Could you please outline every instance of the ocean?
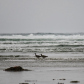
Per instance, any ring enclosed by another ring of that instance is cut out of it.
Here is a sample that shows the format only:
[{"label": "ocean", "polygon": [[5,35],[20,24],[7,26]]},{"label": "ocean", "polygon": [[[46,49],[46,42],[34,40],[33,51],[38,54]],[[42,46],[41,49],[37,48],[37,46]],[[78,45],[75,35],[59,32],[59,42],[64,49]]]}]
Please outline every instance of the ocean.
[{"label": "ocean", "polygon": [[39,53],[68,53],[66,52],[73,53],[84,53],[84,33],[25,33],[27,34],[21,33],[23,34],[0,34],[0,51],[1,55],[3,53],[13,53],[13,54],[18,52],[21,53],[36,53],[34,52]]},{"label": "ocean", "polygon": [[[81,84],[83,84],[84,82],[84,45],[84,33],[25,33],[27,34],[21,33],[17,33],[19,34],[0,34],[0,75],[0,84],[7,84],[5,83],[12,84],[71,84],[72,81],[76,81]],[[32,70],[33,71],[24,72],[26,71],[20,72],[10,72],[2,71],[5,69],[13,66],[20,66],[26,69]],[[41,55],[42,54],[47,56],[49,56],[44,59],[42,57],[38,59],[35,56],[35,52],[37,55]],[[63,80],[64,79],[66,80]]]}]

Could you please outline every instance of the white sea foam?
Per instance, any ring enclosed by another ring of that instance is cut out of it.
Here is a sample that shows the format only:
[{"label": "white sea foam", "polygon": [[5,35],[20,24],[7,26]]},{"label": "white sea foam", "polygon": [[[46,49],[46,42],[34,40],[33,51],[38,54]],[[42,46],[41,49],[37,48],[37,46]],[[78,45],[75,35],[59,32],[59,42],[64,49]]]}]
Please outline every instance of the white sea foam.
[{"label": "white sea foam", "polygon": [[23,35],[19,35],[15,34],[17,35],[0,35],[0,52],[4,52],[2,53],[7,52],[84,52],[84,35],[75,34],[68,35],[64,34],[66,35],[63,35],[59,34],[61,35],[55,34],[33,34]]},{"label": "white sea foam", "polygon": [[5,36],[0,36],[0,40],[1,38],[10,39],[84,39],[84,35],[35,35],[32,34],[24,36],[22,35],[12,35],[8,36],[4,35]]}]

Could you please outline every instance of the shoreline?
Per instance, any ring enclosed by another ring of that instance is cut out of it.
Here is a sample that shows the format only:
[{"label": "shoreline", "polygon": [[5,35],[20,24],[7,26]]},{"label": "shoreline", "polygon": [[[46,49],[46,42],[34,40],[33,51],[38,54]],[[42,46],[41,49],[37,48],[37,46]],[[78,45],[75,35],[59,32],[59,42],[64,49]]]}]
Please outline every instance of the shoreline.
[{"label": "shoreline", "polygon": [[72,57],[68,56],[65,57],[61,56],[51,57],[47,57],[43,59],[42,57],[40,58],[39,59],[34,56],[27,56],[13,55],[9,55],[5,56],[7,55],[4,56],[0,55],[0,60],[2,61],[6,60],[4,61],[10,60],[14,61],[12,60],[19,60],[17,61],[21,60],[25,60],[23,61],[28,60],[33,60],[31,61],[35,60],[39,60],[52,61],[84,61],[84,56],[72,56],[74,57],[70,56]]},{"label": "shoreline", "polygon": [[[3,84],[7,84],[5,83],[12,84],[74,84],[71,82],[77,82],[77,84],[83,84],[84,82],[84,73],[83,75],[84,71],[84,60],[83,56],[73,56],[75,57],[71,56],[72,57],[68,56],[63,57],[62,55],[60,56],[55,56],[53,57],[49,56],[48,58],[42,59],[43,58],[39,59],[38,60],[35,56],[31,56],[23,55],[25,56],[12,55],[12,56],[10,55],[6,56],[8,55],[1,56],[0,54],[0,83]],[[20,66],[26,69],[32,70],[33,71],[28,71],[14,72],[10,72],[2,71],[7,68],[11,67],[13,66]]]},{"label": "shoreline", "polygon": [[26,68],[31,67],[29,68],[34,67],[40,67],[38,68],[43,67],[53,67],[51,68],[56,67],[60,67],[58,68],[64,67],[68,68],[69,67],[74,67],[72,68],[76,67],[74,68],[79,67],[84,67],[84,60],[45,60],[47,59],[43,60],[44,59],[40,60],[36,59],[32,60],[28,59],[27,61],[27,59],[23,60],[17,60],[11,59],[7,60],[8,59],[0,61],[0,68],[10,67],[8,66],[12,67],[13,66],[17,66],[28,67]]}]

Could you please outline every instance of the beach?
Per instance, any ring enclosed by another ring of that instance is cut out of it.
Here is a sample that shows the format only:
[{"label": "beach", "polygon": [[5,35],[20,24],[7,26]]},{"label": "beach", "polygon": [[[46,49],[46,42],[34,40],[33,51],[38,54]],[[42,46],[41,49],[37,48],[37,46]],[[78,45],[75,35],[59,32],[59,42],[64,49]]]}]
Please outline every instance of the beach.
[{"label": "beach", "polygon": [[[82,68],[57,68],[51,67],[53,68],[48,67],[44,68],[46,67],[41,67],[39,70],[39,67],[33,67],[33,69],[32,67],[33,71],[25,72],[27,71],[21,72],[8,72],[0,70],[0,83],[3,84],[18,84],[23,83],[27,84],[25,83],[34,84],[58,84],[59,81],[59,83],[68,84],[66,83],[71,84],[70,81],[78,81],[80,82],[76,84],[82,84],[84,83],[84,79],[82,78],[84,78],[84,74],[82,73],[84,73],[84,69]],[[66,80],[63,80],[64,79]]]},{"label": "beach", "polygon": [[[77,84],[83,84],[84,82],[84,73],[83,75],[84,71],[84,59],[82,55],[80,53],[79,57],[78,55],[74,55],[74,57],[72,53],[72,59],[70,58],[71,56],[66,56],[70,54],[65,55],[65,59],[62,53],[62,56],[61,54],[57,54],[57,57],[56,54],[49,54],[51,55],[46,58],[45,59],[41,58],[39,59],[34,56],[28,56],[30,55],[26,56],[28,55],[23,56],[23,55],[18,57],[17,55],[13,56],[8,55],[6,56],[1,56],[0,59],[1,57],[0,64],[0,84],[71,84],[71,81],[78,81]],[[22,71],[18,72],[17,70],[17,72],[11,71],[13,72],[9,71],[5,71],[3,70],[9,67],[13,67],[11,66],[22,66],[23,68],[31,70],[32,71]],[[50,56],[52,55],[53,57]],[[76,84],[75,82],[74,84]]]},{"label": "beach", "polygon": [[84,0],[0,0],[0,84],[84,84],[84,27],[84,10]]},{"label": "beach", "polygon": [[[22,34],[0,34],[0,84],[83,84],[84,82],[84,44],[84,33],[25,33],[27,34],[20,33]],[[22,68],[30,70],[31,71],[4,71],[4,69],[6,69],[10,67],[14,67],[16,66],[21,66]],[[36,58],[35,54],[41,56],[40,58]],[[43,58],[41,55],[41,54],[47,56],[49,57]]]}]

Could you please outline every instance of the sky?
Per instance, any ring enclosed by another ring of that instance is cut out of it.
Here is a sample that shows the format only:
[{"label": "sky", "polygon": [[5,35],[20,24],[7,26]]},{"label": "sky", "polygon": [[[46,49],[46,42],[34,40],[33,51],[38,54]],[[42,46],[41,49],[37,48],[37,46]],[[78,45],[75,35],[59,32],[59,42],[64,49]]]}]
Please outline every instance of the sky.
[{"label": "sky", "polygon": [[84,0],[0,0],[0,33],[35,33],[39,32],[50,33],[67,33],[84,32]]}]

